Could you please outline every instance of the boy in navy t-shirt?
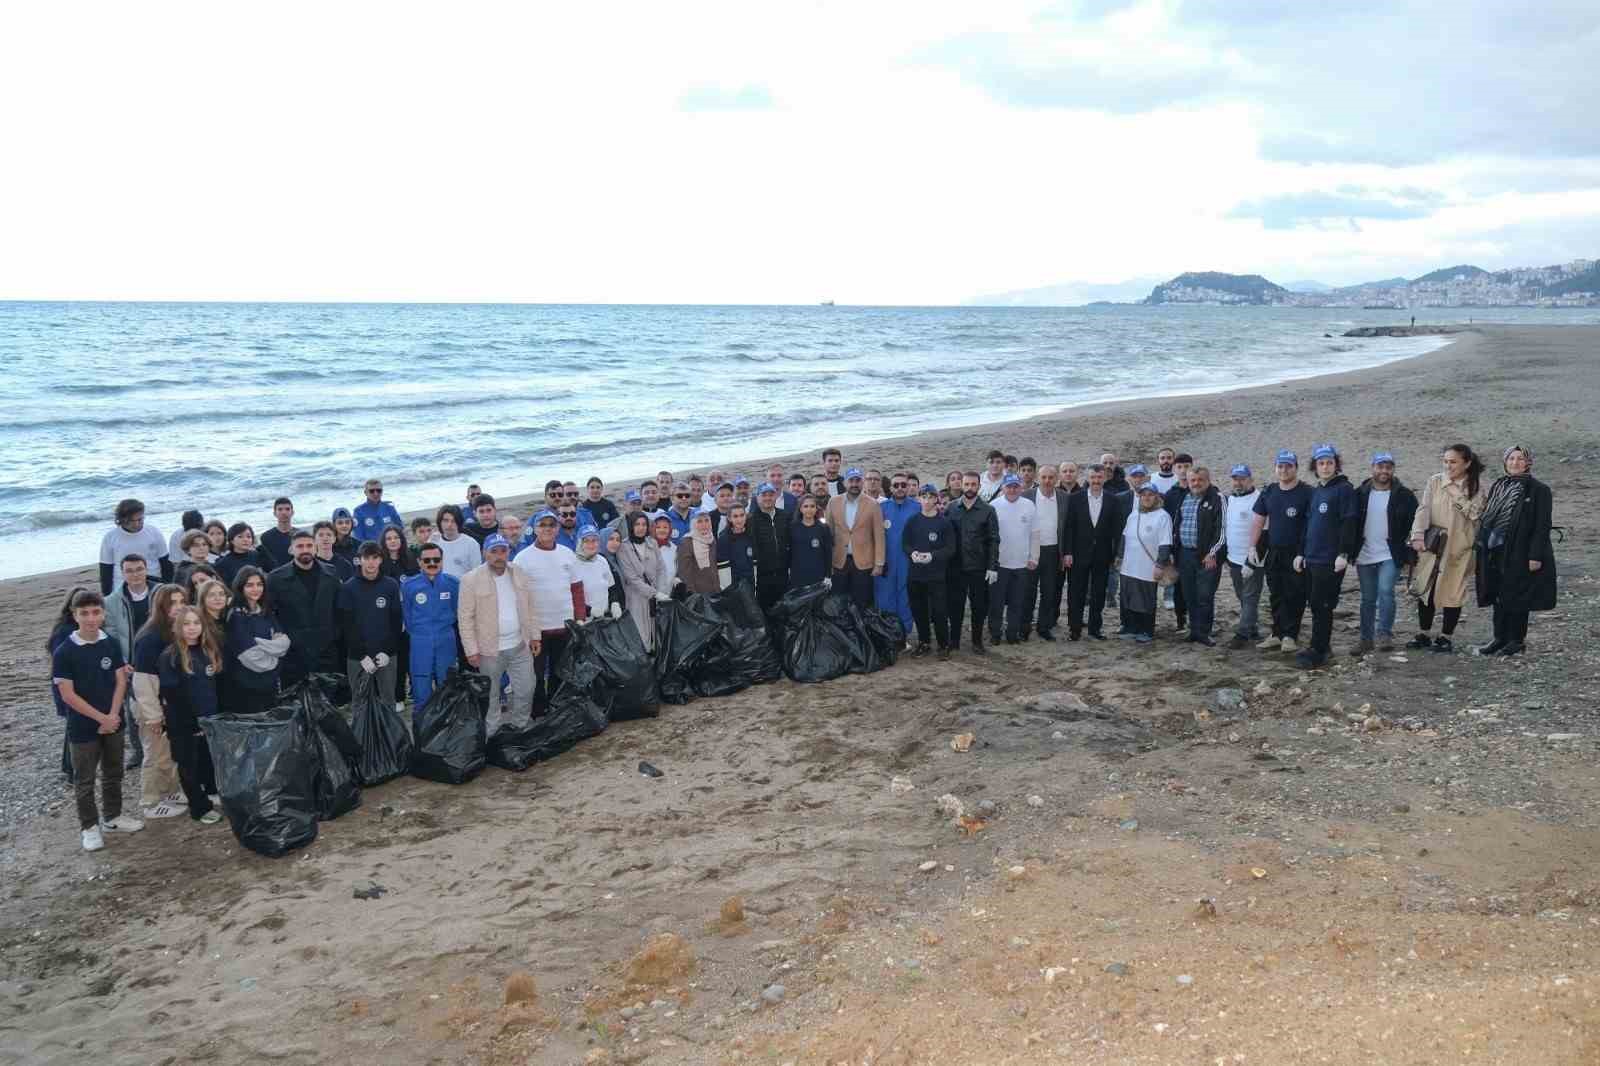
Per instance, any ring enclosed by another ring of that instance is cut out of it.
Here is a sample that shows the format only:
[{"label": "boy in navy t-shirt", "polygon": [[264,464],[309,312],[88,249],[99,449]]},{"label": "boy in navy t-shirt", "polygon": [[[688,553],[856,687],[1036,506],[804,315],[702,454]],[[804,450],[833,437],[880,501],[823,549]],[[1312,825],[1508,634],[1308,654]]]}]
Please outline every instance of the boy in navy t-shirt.
[{"label": "boy in navy t-shirt", "polygon": [[[53,656],[52,679],[66,713],[68,740],[72,751],[82,847],[89,852],[104,848],[103,830],[131,832],[143,829],[143,821],[122,813],[122,791],[125,724],[120,714],[128,684],[128,669],[116,640],[102,631],[105,612],[102,596],[85,590],[73,598],[72,611],[77,630],[59,645]],[[104,822],[96,805],[94,791],[97,768],[101,773]]]}]

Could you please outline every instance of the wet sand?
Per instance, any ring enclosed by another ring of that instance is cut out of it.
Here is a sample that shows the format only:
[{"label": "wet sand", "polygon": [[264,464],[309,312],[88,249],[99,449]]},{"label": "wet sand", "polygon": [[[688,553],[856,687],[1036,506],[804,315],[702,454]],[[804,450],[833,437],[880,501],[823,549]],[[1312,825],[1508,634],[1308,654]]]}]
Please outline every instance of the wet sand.
[{"label": "wet sand", "polygon": [[[1531,656],[1517,662],[1422,654],[1352,660],[1353,577],[1340,609],[1335,668],[1307,677],[1282,656],[1176,645],[1167,614],[1156,645],[1037,643],[807,687],[783,682],[625,724],[519,776],[492,770],[462,788],[405,779],[366,792],[361,809],[324,826],[315,845],[275,861],[244,853],[227,830],[167,819],[90,856],[78,851],[71,803],[53,775],[61,728],[49,705],[42,642],[65,589],[91,569],[0,582],[0,620],[8,635],[1,691],[0,1062],[641,1062],[1036,1062],[1067,1054],[1085,1062],[1344,1061],[1578,1063],[1600,1053],[1600,877],[1596,521],[1585,509],[1600,452],[1600,327],[1482,328],[1431,354],[1381,368],[1202,397],[1106,404],[1028,421],[935,433],[850,449],[847,464],[915,469],[926,481],[977,463],[992,445],[1050,462],[1113,450],[1130,462],[1171,443],[1216,468],[1331,438],[1357,470],[1372,449],[1395,451],[1402,480],[1420,485],[1443,445],[1462,438],[1492,457],[1510,442],[1532,446],[1569,538],[1557,548],[1561,608],[1534,619]],[[691,969],[627,967],[650,936],[677,933],[697,961]],[[996,806],[964,834],[933,808],[943,793]],[[501,986],[520,971],[538,984],[532,1003],[506,1007]],[[1487,640],[1486,614],[1467,608],[1457,645]],[[1244,690],[1247,709],[1214,706],[1219,686]],[[745,922],[718,924],[719,907],[741,897]],[[1218,628],[1232,624],[1235,603],[1223,582]],[[378,900],[351,897],[374,880],[389,890]],[[1415,612],[1403,598],[1397,631],[1410,634]],[[948,741],[969,730],[978,742],[962,755]],[[1212,899],[1220,917],[1195,917],[1196,898]],[[667,772],[653,781],[634,771],[643,758]],[[786,988],[776,1005],[759,998],[776,981]]]}]

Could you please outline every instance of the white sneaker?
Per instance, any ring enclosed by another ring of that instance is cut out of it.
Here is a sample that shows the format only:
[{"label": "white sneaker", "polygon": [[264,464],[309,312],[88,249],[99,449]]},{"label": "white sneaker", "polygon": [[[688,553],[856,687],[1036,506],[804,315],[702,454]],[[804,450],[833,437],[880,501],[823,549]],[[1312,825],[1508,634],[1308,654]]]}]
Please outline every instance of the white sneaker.
[{"label": "white sneaker", "polygon": [[173,817],[181,813],[179,808],[170,804],[164,799],[152,806],[147,806],[142,809],[143,818],[147,820]]},{"label": "white sneaker", "polygon": [[1285,653],[1292,653],[1297,652],[1299,647],[1297,641],[1293,638],[1285,636],[1281,640],[1281,651]]},{"label": "white sneaker", "polygon": [[1256,645],[1257,649],[1266,651],[1275,650],[1280,650],[1281,646],[1281,641],[1279,637],[1269,637],[1261,641]]},{"label": "white sneaker", "polygon": [[214,809],[201,816],[198,820],[201,824],[210,825],[216,824],[222,820],[222,815]]},{"label": "white sneaker", "polygon": [[137,832],[144,828],[143,821],[125,813],[109,821],[102,821],[100,827],[102,831]]},{"label": "white sneaker", "polygon": [[187,807],[187,798],[180,790],[175,792],[164,795],[158,800],[158,803],[177,808]]},{"label": "white sneaker", "polygon": [[83,850],[92,852],[103,849],[105,845],[101,831],[97,826],[81,830],[81,842]]},{"label": "white sneaker", "polygon": [[215,807],[220,806],[220,797],[216,794],[208,794],[208,801]]}]

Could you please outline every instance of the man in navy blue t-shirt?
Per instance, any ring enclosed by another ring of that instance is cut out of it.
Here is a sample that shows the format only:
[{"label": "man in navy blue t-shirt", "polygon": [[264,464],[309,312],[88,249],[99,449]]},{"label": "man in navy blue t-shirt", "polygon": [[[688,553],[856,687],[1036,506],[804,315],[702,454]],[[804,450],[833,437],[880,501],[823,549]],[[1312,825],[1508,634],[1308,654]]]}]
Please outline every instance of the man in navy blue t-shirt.
[{"label": "man in navy blue t-shirt", "polygon": [[[121,713],[130,673],[117,641],[101,630],[105,615],[104,600],[96,593],[85,591],[74,597],[72,611],[77,630],[58,646],[52,661],[52,679],[66,713],[68,739],[72,752],[82,848],[91,852],[104,847],[103,830],[132,832],[143,829],[143,821],[121,812],[125,725]],[[96,771],[101,773],[104,822],[94,798]]]},{"label": "man in navy blue t-shirt", "polygon": [[[1253,507],[1255,518],[1250,539],[1256,546],[1256,559],[1264,564],[1271,598],[1271,635],[1256,646],[1260,649],[1296,653],[1307,599],[1307,576],[1295,570],[1293,563],[1303,536],[1312,493],[1311,487],[1300,480],[1297,454],[1289,450],[1280,450],[1276,457],[1276,483],[1263,490]],[[1261,538],[1264,526],[1266,534],[1265,549],[1263,553]]]}]

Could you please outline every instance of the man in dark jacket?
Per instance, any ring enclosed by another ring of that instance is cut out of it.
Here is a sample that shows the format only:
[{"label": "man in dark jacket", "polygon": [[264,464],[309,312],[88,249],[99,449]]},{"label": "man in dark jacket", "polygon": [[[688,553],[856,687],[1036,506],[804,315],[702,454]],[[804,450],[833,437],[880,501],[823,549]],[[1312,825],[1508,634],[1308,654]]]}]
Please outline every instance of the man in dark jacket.
[{"label": "man in dark jacket", "polygon": [[790,538],[790,521],[799,509],[781,509],[776,506],[778,487],[771,483],[764,483],[758,489],[754,508],[750,511],[748,529],[755,551],[757,601],[764,611],[770,611],[788,589]]},{"label": "man in dark jacket", "polygon": [[1107,578],[1119,554],[1126,513],[1122,507],[1122,497],[1106,491],[1107,468],[1097,462],[1087,469],[1087,489],[1068,497],[1061,548],[1062,564],[1068,576],[1068,605],[1069,640],[1080,641],[1086,624],[1091,639],[1104,640],[1102,621],[1106,597]]},{"label": "man in dark jacket", "polygon": [[1318,444],[1313,452],[1313,468],[1317,476],[1317,484],[1312,493],[1300,551],[1295,561],[1295,569],[1308,574],[1308,596],[1312,619],[1311,645],[1296,655],[1296,663],[1303,669],[1314,669],[1325,664],[1331,653],[1332,618],[1341,592],[1344,571],[1361,546],[1362,530],[1358,520],[1356,492],[1342,471],[1342,458],[1332,443]]},{"label": "man in dark jacket", "polygon": [[998,580],[999,527],[997,517],[992,507],[979,496],[980,476],[973,470],[962,476],[962,495],[946,508],[945,515],[956,529],[958,548],[950,564],[951,571],[947,581],[951,649],[959,649],[961,625],[966,604],[969,599],[972,607],[972,642],[974,654],[986,654],[983,642],[983,629],[989,608],[989,586]]},{"label": "man in dark jacket", "polygon": [[291,541],[292,561],[272,571],[267,578],[268,593],[282,628],[291,640],[290,652],[281,661],[281,683],[286,687],[315,672],[337,672],[341,666],[337,636],[336,604],[339,584],[331,568],[316,559],[314,543],[310,532],[296,532]]},{"label": "man in dark jacket", "polygon": [[1189,641],[1209,646],[1215,645],[1211,635],[1214,613],[1214,600],[1225,555],[1224,550],[1225,532],[1223,526],[1224,502],[1219,491],[1211,482],[1209,468],[1196,465],[1189,470],[1187,495],[1178,502],[1178,514],[1173,527],[1174,546],[1190,622]]},{"label": "man in dark jacket", "polygon": [[347,674],[353,693],[363,672],[374,676],[383,705],[388,708],[394,705],[403,624],[400,591],[397,580],[382,574],[382,550],[373,541],[366,541],[358,551],[359,573],[342,584],[336,597],[336,611],[342,635]]},{"label": "man in dark jacket", "polygon": [[1361,593],[1359,655],[1379,649],[1390,650],[1393,646],[1393,625],[1396,612],[1395,590],[1400,569],[1416,561],[1409,543],[1410,530],[1418,502],[1416,495],[1395,476],[1395,460],[1389,451],[1381,451],[1372,456],[1371,475],[1357,490],[1358,519],[1362,530],[1362,543],[1355,561]]},{"label": "man in dark jacket", "polygon": [[1025,598],[1023,640],[1028,638],[1029,624],[1036,616],[1038,632],[1042,640],[1051,641],[1060,614],[1061,584],[1058,579],[1062,554],[1061,547],[1067,526],[1067,515],[1071,494],[1060,487],[1058,467],[1048,464],[1038,469],[1039,485],[1022,493],[1036,505],[1036,521],[1040,536],[1039,568],[1030,572]]},{"label": "man in dark jacket", "polygon": [[[1176,481],[1163,495],[1163,509],[1167,511],[1176,534],[1179,518],[1179,506],[1188,495],[1188,473],[1194,462],[1188,455],[1180,455],[1174,465]],[[1176,630],[1183,630],[1187,627],[1188,613],[1182,582],[1178,581],[1166,589],[1165,603],[1174,609]],[[1172,556],[1176,562],[1176,545]]]}]

